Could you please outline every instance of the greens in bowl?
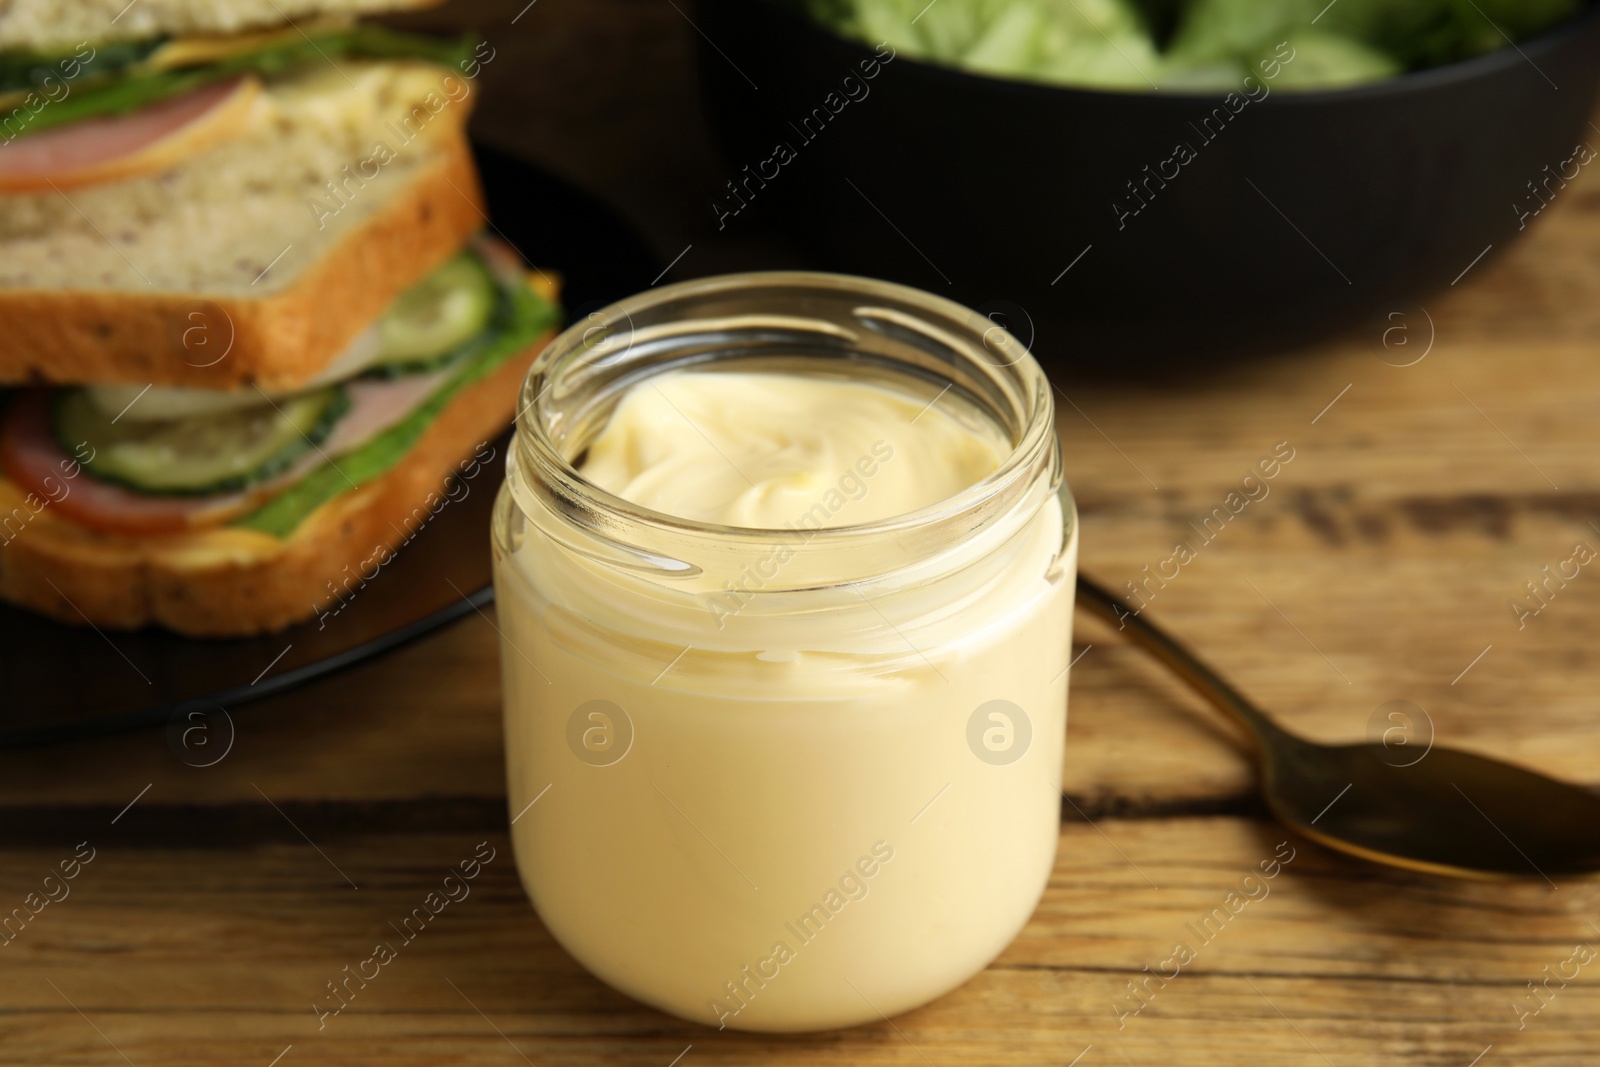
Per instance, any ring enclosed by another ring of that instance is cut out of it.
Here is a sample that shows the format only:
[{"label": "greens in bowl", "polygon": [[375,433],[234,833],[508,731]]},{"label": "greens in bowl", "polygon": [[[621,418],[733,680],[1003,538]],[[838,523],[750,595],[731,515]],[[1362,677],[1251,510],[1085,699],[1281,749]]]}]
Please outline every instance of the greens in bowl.
[{"label": "greens in bowl", "polygon": [[1436,67],[1501,49],[1552,27],[1580,11],[1582,0],[936,0],[793,0],[810,15],[839,32],[871,44],[886,43],[904,55],[991,75],[1098,89],[1202,91],[1235,88],[1263,62],[1282,62],[1275,89],[1322,90],[1374,82],[1409,71]]}]

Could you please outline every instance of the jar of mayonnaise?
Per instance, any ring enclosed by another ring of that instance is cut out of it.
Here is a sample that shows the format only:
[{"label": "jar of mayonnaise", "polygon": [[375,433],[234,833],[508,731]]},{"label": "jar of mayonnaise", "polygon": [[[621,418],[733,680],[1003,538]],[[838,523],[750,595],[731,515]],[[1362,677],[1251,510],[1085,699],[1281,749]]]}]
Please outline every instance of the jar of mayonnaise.
[{"label": "jar of mayonnaise", "polygon": [[502,646],[509,801],[516,861],[526,890],[551,934],[596,977],[648,1005],[715,1027],[787,1032],[846,1026],[906,1012],[964,983],[997,956],[1026,922],[1043,892],[1056,853],[1077,539],[1076,515],[1062,482],[1049,383],[1020,341],[974,311],[908,287],[811,272],[715,277],[652,290],[600,311],[562,333],[531,368],[494,525],[495,581]]}]

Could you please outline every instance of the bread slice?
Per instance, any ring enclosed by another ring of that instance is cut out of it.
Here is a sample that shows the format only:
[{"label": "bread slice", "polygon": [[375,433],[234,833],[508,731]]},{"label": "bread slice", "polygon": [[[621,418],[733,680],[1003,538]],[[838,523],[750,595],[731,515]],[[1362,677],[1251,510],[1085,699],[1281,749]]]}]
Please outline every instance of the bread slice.
[{"label": "bread slice", "polygon": [[436,268],[484,224],[482,198],[463,127],[474,99],[470,81],[447,69],[421,62],[340,61],[269,82],[235,137],[165,173],[75,189],[0,198],[0,382],[169,384],[211,388],[293,389],[320,371],[398,294]]},{"label": "bread slice", "polygon": [[[414,531],[461,460],[471,456],[511,420],[521,382],[533,358],[550,338],[548,332],[486,377],[461,390],[402,461],[380,477],[329,501],[310,515],[286,541],[250,530],[227,527],[167,537],[140,538],[98,533],[53,516],[48,504],[0,543],[0,598],[69,623],[118,630],[159,625],[193,637],[239,637],[276,631],[320,613],[336,599],[333,592],[348,575],[370,571]],[[18,486],[0,477],[0,516],[31,513]]]},{"label": "bread slice", "polygon": [[85,42],[164,36],[229,34],[314,16],[336,14],[360,15],[437,5],[442,0],[133,0],[6,0],[0,3],[0,51],[18,50],[49,51]]}]

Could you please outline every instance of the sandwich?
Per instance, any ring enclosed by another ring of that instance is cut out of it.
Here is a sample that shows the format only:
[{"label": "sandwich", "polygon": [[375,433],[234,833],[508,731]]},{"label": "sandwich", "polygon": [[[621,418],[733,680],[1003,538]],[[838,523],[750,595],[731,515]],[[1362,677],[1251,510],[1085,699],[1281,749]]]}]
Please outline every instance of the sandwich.
[{"label": "sandwich", "polygon": [[350,13],[402,5],[371,0],[328,2],[143,0],[132,6],[16,0],[0,8],[0,598],[70,623],[114,630],[156,625],[201,638],[267,633],[324,614],[357,570],[370,579],[437,511],[451,477],[470,478],[493,457],[491,443],[512,416],[521,377],[560,319],[556,284],[490,236],[464,129],[477,73],[494,53],[471,41],[440,41],[351,22]]},{"label": "sandwich", "polygon": [[[116,22],[83,14],[106,6],[92,0],[21,0],[0,6],[0,338],[4,338],[4,377],[59,382],[171,379],[171,384],[289,386],[318,372],[400,293],[452,256],[486,222],[464,133],[476,78],[494,52],[481,42],[438,40],[322,13],[287,25],[255,26],[255,17],[283,6],[279,0],[137,1]],[[229,359],[213,365],[184,348],[194,326],[232,324]],[[219,37],[209,31],[236,24],[250,29]]]}]

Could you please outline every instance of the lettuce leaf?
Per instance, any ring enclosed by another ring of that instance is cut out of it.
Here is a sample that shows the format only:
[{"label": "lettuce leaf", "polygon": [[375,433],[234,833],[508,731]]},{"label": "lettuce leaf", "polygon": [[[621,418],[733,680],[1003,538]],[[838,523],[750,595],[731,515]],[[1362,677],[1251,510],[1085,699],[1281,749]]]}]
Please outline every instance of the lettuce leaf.
[{"label": "lettuce leaf", "polygon": [[1281,65],[1275,87],[1288,90],[1325,90],[1377,81],[1403,73],[1403,65],[1390,55],[1351,37],[1310,27],[1293,29],[1285,37],[1295,59]]},{"label": "lettuce leaf", "polygon": [[28,119],[24,135],[90,118],[129,113],[148,105],[236,75],[251,73],[270,76],[285,73],[316,62],[334,62],[334,57],[417,58],[455,69],[470,60],[477,38],[443,39],[395,31],[376,25],[361,25],[350,28],[318,32],[298,39],[281,41],[198,67],[168,70],[140,70],[137,63],[116,75],[99,78],[50,103]]},{"label": "lettuce leaf", "polygon": [[1550,28],[1581,10],[1583,0],[1296,0],[935,0],[788,0],[819,21],[871,45],[885,42],[906,55],[994,75],[1110,89],[1166,88],[1201,91],[1234,89],[1286,40],[1296,49],[1296,61],[1282,64],[1281,87],[1310,90],[1357,84],[1476,56]]},{"label": "lettuce leaf", "polygon": [[939,0],[931,5],[925,0],[806,0],[808,10],[817,18],[871,44],[886,42],[900,52],[917,58],[999,75],[1109,88],[1150,88],[1159,63],[1154,39],[1137,9],[1127,0]]},{"label": "lettuce leaf", "polygon": [[1442,65],[1503,48],[1507,43],[1537,33],[1576,13],[1582,0],[1338,0],[1330,5],[1326,0],[1189,0],[1168,52],[1175,64],[1199,65],[1235,60],[1247,68],[1281,41],[1304,34],[1312,61],[1299,69],[1286,63],[1283,86],[1303,89],[1326,88],[1384,77],[1394,73]]},{"label": "lettuce leaf", "polygon": [[452,399],[463,389],[486,376],[529,345],[538,335],[560,322],[561,309],[521,286],[508,294],[512,305],[508,323],[464,366],[408,417],[357,449],[309,473],[258,510],[232,524],[287,539],[310,514],[325,503],[386,473],[406,456]]},{"label": "lettuce leaf", "polygon": [[0,94],[51,88],[51,82],[63,83],[109,77],[143,60],[160,47],[164,38],[150,38],[136,41],[108,42],[93,46],[88,59],[82,58],[82,51],[46,53],[26,51],[0,53]]},{"label": "lettuce leaf", "polygon": [[1441,65],[1498,50],[1513,42],[1545,30],[1579,11],[1582,0],[1367,0],[1342,0],[1329,14],[1330,25],[1390,53],[1411,69]]}]

